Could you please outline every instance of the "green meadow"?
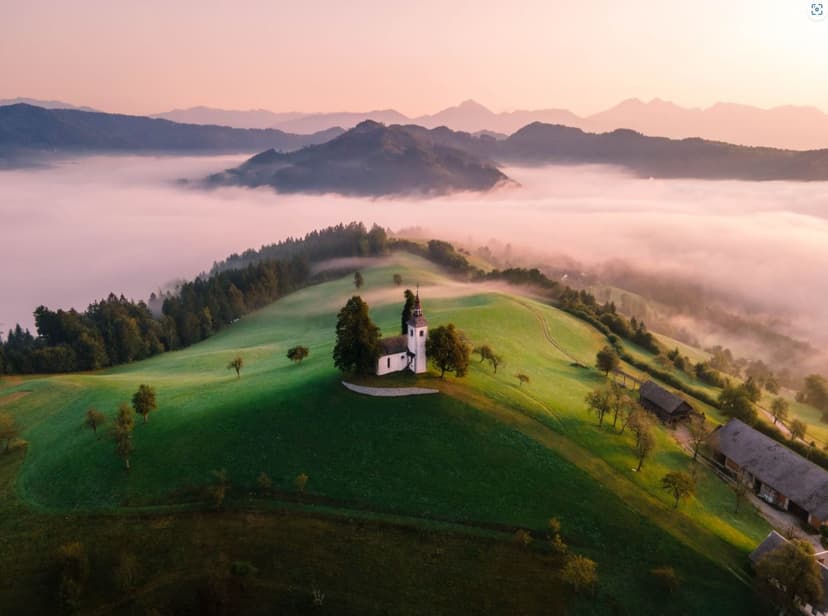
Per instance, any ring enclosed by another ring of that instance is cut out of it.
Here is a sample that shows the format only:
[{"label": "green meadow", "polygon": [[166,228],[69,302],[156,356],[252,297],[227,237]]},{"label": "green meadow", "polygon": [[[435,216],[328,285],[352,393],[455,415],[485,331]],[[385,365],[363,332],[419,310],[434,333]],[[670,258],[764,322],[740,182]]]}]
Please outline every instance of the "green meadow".
[{"label": "green meadow", "polygon": [[[331,360],[336,312],[355,291],[350,276],[301,290],[245,318],[199,345],[107,371],[0,381],[0,409],[13,414],[24,429],[25,457],[5,464],[9,488],[0,506],[0,529],[26,535],[45,520],[74,527],[91,515],[116,525],[127,516],[167,516],[186,536],[193,513],[205,509],[202,493],[215,469],[225,469],[232,486],[226,513],[198,524],[232,525],[234,509],[290,516],[300,533],[302,516],[326,515],[336,519],[390,520],[421,532],[467,532],[490,545],[492,532],[505,542],[516,527],[542,530],[551,516],[561,519],[565,541],[598,563],[601,582],[595,596],[573,597],[562,590],[550,568],[550,600],[574,613],[685,614],[752,614],[751,591],[744,570],[745,556],[767,533],[770,527],[749,507],[734,515],[732,493],[715,476],[700,468],[697,493],[675,510],[670,496],[660,488],[660,479],[669,470],[689,470],[692,464],[669,430],[658,427],[656,451],[636,474],[631,436],[598,424],[585,410],[584,395],[607,381],[592,365],[605,338],[587,324],[527,296],[451,281],[429,262],[403,253],[364,271],[365,287],[359,291],[386,336],[398,334],[403,288],[418,285],[430,326],[454,322],[473,344],[488,344],[506,359],[496,374],[473,355],[468,377],[402,374],[361,380],[379,386],[414,385],[441,389],[440,394],[400,398],[370,398],[345,390]],[[158,410],[136,424],[131,471],[125,471],[104,428],[98,438],[82,426],[84,412],[93,405],[113,418],[118,403],[127,401],[142,382],[158,391]],[[651,568],[673,566],[683,582],[672,596],[652,586]],[[397,550],[407,550],[404,535],[381,526],[372,529],[372,542],[381,547],[385,531]],[[255,496],[256,478],[264,471],[275,483],[270,497]],[[295,344],[308,346],[310,357],[294,365],[284,355]],[[302,472],[309,477],[306,496],[296,496],[293,479]],[[245,360],[240,379],[225,366],[237,353]],[[462,603],[432,604],[431,613],[462,611]],[[389,589],[382,599],[389,613],[418,613],[394,607]],[[363,605],[343,589],[342,606]],[[523,557],[519,551],[508,556],[519,571]],[[36,569],[34,553],[18,572]],[[393,273],[403,274],[404,287],[393,286]],[[531,382],[521,386],[514,374],[528,374]],[[272,541],[289,541],[277,533],[263,532]],[[476,561],[475,575],[488,575]],[[518,603],[513,610],[532,610]]]}]

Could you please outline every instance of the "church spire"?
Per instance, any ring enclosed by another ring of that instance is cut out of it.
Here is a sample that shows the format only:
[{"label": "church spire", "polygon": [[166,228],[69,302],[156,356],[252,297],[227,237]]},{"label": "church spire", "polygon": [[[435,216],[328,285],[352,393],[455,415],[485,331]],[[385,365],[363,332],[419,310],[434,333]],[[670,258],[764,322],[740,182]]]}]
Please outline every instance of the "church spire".
[{"label": "church spire", "polygon": [[419,285],[418,283],[415,297],[415,301],[412,316],[415,317],[423,317],[423,313],[419,297]]}]

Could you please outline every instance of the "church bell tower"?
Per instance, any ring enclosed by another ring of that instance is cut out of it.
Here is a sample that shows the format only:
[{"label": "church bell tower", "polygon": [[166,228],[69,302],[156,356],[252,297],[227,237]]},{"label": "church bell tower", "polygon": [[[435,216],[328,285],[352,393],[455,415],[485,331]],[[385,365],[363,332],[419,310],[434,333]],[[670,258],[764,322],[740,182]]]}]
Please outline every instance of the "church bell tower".
[{"label": "church bell tower", "polygon": [[424,373],[427,369],[426,342],[428,335],[428,323],[424,316],[420,301],[418,288],[411,317],[408,322],[408,338],[409,368],[416,373]]}]

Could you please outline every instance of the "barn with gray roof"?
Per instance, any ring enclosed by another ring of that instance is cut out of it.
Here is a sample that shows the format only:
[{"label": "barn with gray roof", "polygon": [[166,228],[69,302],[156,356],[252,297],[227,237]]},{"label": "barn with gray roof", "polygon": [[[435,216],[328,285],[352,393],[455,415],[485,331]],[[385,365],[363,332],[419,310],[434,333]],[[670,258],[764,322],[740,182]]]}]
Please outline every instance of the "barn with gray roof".
[{"label": "barn with gray roof", "polygon": [[828,471],[804,458],[788,448],[737,419],[732,419],[724,426],[718,428],[710,435],[709,442],[718,462],[731,474],[741,474],[743,480],[749,483],[760,498],[781,509],[792,513],[815,528],[828,523]]},{"label": "barn with gray roof", "polygon": [[682,398],[651,381],[647,381],[640,386],[639,393],[639,399],[642,406],[649,411],[654,413],[665,423],[672,425],[688,418],[695,410]]}]

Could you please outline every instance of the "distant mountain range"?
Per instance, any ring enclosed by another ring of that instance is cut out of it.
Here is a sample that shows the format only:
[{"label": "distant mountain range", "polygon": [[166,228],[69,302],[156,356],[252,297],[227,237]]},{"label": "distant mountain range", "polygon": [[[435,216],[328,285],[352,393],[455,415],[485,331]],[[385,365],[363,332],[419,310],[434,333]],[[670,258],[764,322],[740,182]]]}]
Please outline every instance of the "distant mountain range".
[{"label": "distant mountain range", "polygon": [[440,194],[458,191],[485,191],[510,180],[495,166],[472,152],[445,145],[445,139],[432,138],[430,131],[417,127],[389,126],[367,120],[329,142],[286,154],[268,150],[253,157],[240,166],[211,176],[206,180],[213,185],[271,186],[281,192],[337,193],[346,195],[375,196],[410,194]]},{"label": "distant mountain range", "polygon": [[26,104],[15,104],[0,107],[0,149],[8,151],[17,149],[30,150],[194,152],[203,153],[226,152],[254,152],[269,148],[292,150],[309,145],[326,142],[342,133],[342,129],[332,128],[310,135],[297,135],[274,129],[239,129],[230,127],[174,123],[167,120],[69,109],[47,109]]},{"label": "distant mountain range", "polygon": [[62,101],[25,98],[18,97],[13,99],[0,99],[0,106],[5,106],[19,104],[25,104],[50,109],[73,109],[85,111],[99,111],[90,107],[82,106],[76,106]]},{"label": "distant mountain range", "polygon": [[292,134],[276,129],[240,129],[209,125],[181,124],[166,120],[65,109],[48,109],[22,104],[0,107],[0,166],[14,166],[16,152],[157,152],[180,153],[263,152],[237,169],[213,176],[212,182],[254,186],[268,184],[282,191],[336,192],[367,195],[411,193],[441,193],[459,190],[485,190],[508,179],[497,169],[497,165],[602,164],[621,166],[643,177],[714,179],[828,181],[828,150],[801,151],[742,146],[696,138],[678,140],[648,136],[626,129],[592,133],[558,124],[534,122],[508,135],[457,131],[441,126],[434,128],[408,124],[387,126],[366,120],[346,133],[339,127],[308,135]]},{"label": "distant mountain range", "polygon": [[620,128],[628,128],[650,136],[660,136],[680,139],[696,137],[743,145],[762,146],[801,150],[828,148],[828,115],[812,107],[783,106],[765,110],[743,105],[718,103],[706,109],[686,108],[658,99],[646,102],[631,98],[605,111],[589,116],[580,116],[563,109],[526,110],[496,113],[471,100],[430,115],[408,117],[394,110],[382,110],[354,113],[324,113],[304,114],[296,112],[284,114],[258,111],[236,111],[208,110],[199,107],[160,114],[156,116],[180,122],[225,124],[240,127],[276,128],[293,133],[311,133],[335,126],[347,129],[366,119],[388,124],[415,124],[430,128],[441,126],[472,133],[486,131],[508,135],[533,122],[564,125],[592,132],[605,132]]}]

